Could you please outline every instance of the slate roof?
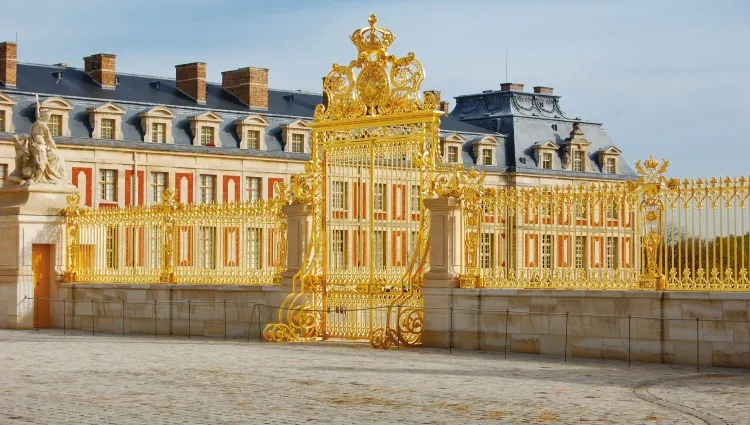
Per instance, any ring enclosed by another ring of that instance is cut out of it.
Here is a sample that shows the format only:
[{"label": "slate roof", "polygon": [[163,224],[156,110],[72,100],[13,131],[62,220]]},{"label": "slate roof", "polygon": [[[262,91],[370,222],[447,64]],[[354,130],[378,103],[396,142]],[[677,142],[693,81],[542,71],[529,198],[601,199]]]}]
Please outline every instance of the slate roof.
[{"label": "slate roof", "polygon": [[[600,150],[615,145],[603,129],[601,123],[591,122],[569,117],[560,107],[560,96],[513,91],[489,91],[456,97],[456,105],[449,117],[507,135],[504,146],[505,165],[508,171],[549,174],[591,176],[591,172],[587,173],[578,173],[560,170],[563,146],[559,148],[555,161],[557,170],[540,170],[534,155],[534,146],[550,140],[560,145],[569,136],[574,122],[579,122],[585,138],[591,143],[588,151],[593,173],[598,174],[597,178],[612,178],[613,176],[604,174],[597,157]],[[620,156],[618,178],[632,179],[636,174],[622,155]]]}]

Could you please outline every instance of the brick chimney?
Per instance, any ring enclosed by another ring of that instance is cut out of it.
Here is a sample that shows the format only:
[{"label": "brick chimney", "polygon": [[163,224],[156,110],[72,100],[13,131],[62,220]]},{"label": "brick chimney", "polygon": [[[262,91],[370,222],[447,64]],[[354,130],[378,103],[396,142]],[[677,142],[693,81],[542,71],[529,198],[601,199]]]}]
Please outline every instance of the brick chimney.
[{"label": "brick chimney", "polygon": [[517,91],[522,92],[524,87],[524,85],[523,84],[515,83],[502,83],[501,86],[501,91]]},{"label": "brick chimney", "polygon": [[447,101],[441,101],[439,104],[439,110],[443,111],[446,114],[444,115],[448,115],[449,111],[449,102]]},{"label": "brick chimney", "polygon": [[176,84],[177,88],[200,104],[206,104],[206,63],[200,62],[176,65]]},{"label": "brick chimney", "polygon": [[13,42],[4,42],[0,44],[0,80],[5,86],[16,87],[17,60],[17,44]]},{"label": "brick chimney", "polygon": [[246,67],[235,70],[222,72],[222,88],[235,96],[242,102],[252,108],[268,109],[268,76],[269,70],[264,68]]},{"label": "brick chimney", "polygon": [[435,103],[438,105],[440,105],[441,101],[441,91],[432,90],[426,91],[423,93],[426,97],[427,93],[432,93],[435,99]]},{"label": "brick chimney", "polygon": [[535,94],[547,94],[552,95],[553,93],[553,88],[549,87],[539,86],[537,86],[533,88]]},{"label": "brick chimney", "polygon": [[87,74],[104,88],[113,89],[116,87],[116,77],[115,73],[116,65],[116,56],[112,54],[99,53],[84,58],[84,69]]}]

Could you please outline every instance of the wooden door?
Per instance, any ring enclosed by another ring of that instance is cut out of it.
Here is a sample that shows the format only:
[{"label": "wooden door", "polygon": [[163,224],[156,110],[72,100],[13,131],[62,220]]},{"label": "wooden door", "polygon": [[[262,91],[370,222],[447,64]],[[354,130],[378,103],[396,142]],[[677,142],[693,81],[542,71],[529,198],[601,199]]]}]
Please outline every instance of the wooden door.
[{"label": "wooden door", "polygon": [[50,324],[50,268],[50,245],[42,244],[34,244],[32,247],[32,269],[34,280],[34,324],[36,328],[48,328]]}]

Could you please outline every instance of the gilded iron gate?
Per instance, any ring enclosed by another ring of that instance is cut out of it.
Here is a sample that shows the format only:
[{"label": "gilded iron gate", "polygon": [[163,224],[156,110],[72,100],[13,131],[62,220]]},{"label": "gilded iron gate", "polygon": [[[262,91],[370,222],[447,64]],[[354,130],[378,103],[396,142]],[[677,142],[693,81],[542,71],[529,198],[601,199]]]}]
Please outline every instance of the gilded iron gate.
[{"label": "gilded iron gate", "polygon": [[377,18],[371,14],[369,26],[355,31],[350,38],[358,50],[358,57],[347,66],[335,64],[324,81],[325,104],[317,106],[312,124],[311,157],[304,174],[292,177],[292,202],[312,205],[313,223],[305,264],[295,278],[294,292],[285,299],[277,323],[268,325],[264,334],[267,341],[308,340],[319,338],[369,339],[373,345],[385,348],[393,344],[414,345],[420,343],[422,320],[421,288],[428,251],[428,222],[422,200],[429,194],[438,152],[440,113],[431,92],[420,98],[420,86],[425,73],[412,52],[401,59],[387,53],[395,38],[390,31],[377,27]]}]

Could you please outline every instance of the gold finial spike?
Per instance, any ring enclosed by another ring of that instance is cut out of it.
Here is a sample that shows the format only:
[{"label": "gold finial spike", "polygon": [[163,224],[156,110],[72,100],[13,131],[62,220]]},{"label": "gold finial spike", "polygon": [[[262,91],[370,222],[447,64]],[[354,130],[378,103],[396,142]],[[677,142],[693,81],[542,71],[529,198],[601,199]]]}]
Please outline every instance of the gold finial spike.
[{"label": "gold finial spike", "polygon": [[371,13],[369,17],[368,22],[373,29],[376,25],[378,21],[376,16],[375,13]]}]

